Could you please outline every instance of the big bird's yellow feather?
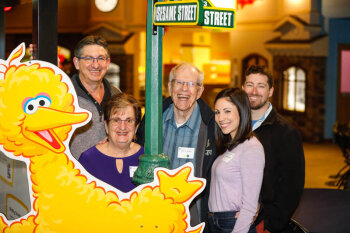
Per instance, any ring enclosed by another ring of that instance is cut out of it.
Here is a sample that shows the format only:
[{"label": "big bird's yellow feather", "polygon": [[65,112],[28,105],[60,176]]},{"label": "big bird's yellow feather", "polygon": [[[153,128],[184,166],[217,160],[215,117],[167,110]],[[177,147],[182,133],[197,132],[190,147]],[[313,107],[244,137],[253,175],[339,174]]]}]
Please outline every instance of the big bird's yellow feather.
[{"label": "big bird's yellow feather", "polygon": [[0,213],[0,232],[8,233],[17,232],[23,233],[27,232],[46,233],[57,232],[61,233],[70,232],[74,233],[89,232],[104,233],[108,232],[181,233],[187,232],[196,233],[202,232],[204,224],[193,227],[189,226],[188,206],[190,201],[204,188],[205,180],[193,177],[193,165],[186,165],[175,171],[160,169],[156,170],[157,179],[152,183],[140,186],[128,194],[124,194],[101,182],[96,180],[90,175],[73,159],[68,150],[68,143],[72,132],[72,128],[82,124],[91,118],[88,113],[79,108],[74,90],[67,76],[56,67],[48,63],[40,61],[33,61],[29,63],[20,63],[20,59],[24,56],[25,47],[22,43],[10,56],[7,61],[0,60],[0,149],[7,155],[26,159],[29,166],[32,200],[32,210],[26,217],[13,221],[7,221],[4,216]]}]

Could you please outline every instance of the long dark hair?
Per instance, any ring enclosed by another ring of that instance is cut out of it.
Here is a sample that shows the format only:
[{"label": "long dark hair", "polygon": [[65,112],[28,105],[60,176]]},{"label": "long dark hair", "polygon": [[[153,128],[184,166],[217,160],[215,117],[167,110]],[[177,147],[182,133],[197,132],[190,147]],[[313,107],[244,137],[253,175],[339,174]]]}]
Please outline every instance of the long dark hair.
[{"label": "long dark hair", "polygon": [[252,131],[251,116],[251,112],[249,99],[246,93],[242,89],[238,88],[227,88],[218,93],[216,97],[214,103],[215,105],[218,99],[224,98],[234,104],[237,108],[239,114],[240,120],[237,132],[233,139],[230,134],[223,134],[221,130],[217,124],[215,136],[218,154],[224,153],[227,149],[230,150],[234,149],[237,145],[252,137],[254,134]]}]

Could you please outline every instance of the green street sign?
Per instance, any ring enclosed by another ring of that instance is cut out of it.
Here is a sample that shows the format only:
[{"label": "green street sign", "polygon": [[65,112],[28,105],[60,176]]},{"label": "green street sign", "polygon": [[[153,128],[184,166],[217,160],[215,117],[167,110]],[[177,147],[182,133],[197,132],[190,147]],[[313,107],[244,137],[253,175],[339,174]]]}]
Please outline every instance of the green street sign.
[{"label": "green street sign", "polygon": [[178,1],[156,2],[154,5],[153,24],[161,26],[184,26],[182,25],[190,26],[188,25],[202,26],[206,28],[223,29],[233,29],[235,25],[235,10],[231,9],[221,8],[212,7],[210,1],[200,0],[181,0],[183,1]]},{"label": "green street sign", "polygon": [[153,21],[154,25],[197,25],[203,23],[199,21],[199,15],[202,15],[203,6],[203,2],[193,1],[181,1],[177,2],[158,2],[154,4],[154,12]]},{"label": "green street sign", "polygon": [[221,8],[208,7],[204,7],[203,18],[204,16],[203,24],[201,24],[205,27],[214,28],[225,28],[227,29],[234,28],[234,21],[235,11],[233,10]]}]

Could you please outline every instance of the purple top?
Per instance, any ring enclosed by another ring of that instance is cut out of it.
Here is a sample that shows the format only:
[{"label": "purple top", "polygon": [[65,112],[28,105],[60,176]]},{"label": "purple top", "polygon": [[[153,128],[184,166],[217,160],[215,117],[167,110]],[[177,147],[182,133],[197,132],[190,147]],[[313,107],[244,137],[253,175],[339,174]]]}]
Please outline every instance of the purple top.
[{"label": "purple top", "polygon": [[[131,180],[133,173],[136,169],[139,164],[139,159],[140,155],[144,154],[144,148],[142,147],[134,154],[124,158],[116,158],[106,155],[102,153],[94,146],[93,146],[81,154],[80,158],[78,160],[89,173],[99,179],[113,186],[119,190],[123,192],[128,192],[136,187]],[[116,163],[117,159],[123,159],[123,169],[121,173],[117,170]]]},{"label": "purple top", "polygon": [[247,233],[257,211],[258,201],[263,175],[265,160],[263,147],[256,137],[253,137],[238,145],[231,151],[227,151],[216,159],[212,166],[209,202],[209,210],[212,212],[235,211],[241,211],[232,232],[237,233]]}]

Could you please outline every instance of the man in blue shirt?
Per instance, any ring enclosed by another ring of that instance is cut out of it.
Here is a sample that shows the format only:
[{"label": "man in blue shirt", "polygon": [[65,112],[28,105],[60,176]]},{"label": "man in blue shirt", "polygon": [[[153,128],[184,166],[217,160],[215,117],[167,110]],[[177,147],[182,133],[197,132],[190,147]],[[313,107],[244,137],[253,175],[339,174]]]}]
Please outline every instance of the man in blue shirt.
[{"label": "man in blue shirt", "polygon": [[[181,63],[173,68],[170,73],[168,88],[170,95],[163,103],[163,152],[169,156],[171,170],[191,161],[195,169],[195,176],[207,179],[207,184],[203,193],[190,205],[191,219],[191,226],[195,225],[205,220],[207,216],[211,166],[216,157],[215,140],[215,126],[214,113],[206,103],[200,98],[204,90],[203,83],[204,76],[203,72],[193,65],[189,63]],[[137,141],[140,145],[144,145],[144,126],[145,122],[143,118],[137,133]]]}]

